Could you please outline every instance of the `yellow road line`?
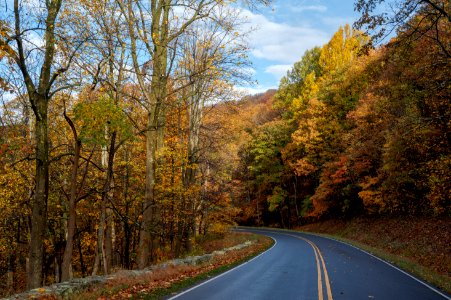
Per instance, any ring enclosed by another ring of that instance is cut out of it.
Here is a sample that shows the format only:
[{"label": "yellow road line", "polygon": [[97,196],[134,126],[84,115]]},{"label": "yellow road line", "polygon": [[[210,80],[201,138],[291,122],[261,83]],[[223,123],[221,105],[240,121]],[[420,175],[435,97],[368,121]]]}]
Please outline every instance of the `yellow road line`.
[{"label": "yellow road line", "polygon": [[306,238],[294,235],[283,233],[283,234],[294,237],[300,239],[301,239],[308,243],[312,248],[314,250],[318,273],[318,300],[323,300],[322,280],[321,275],[321,269],[320,262],[318,258],[319,257],[321,261],[322,267],[324,274],[324,276],[327,294],[327,299],[329,300],[333,300],[331,288],[328,274],[324,259],[320,250],[313,242]]},{"label": "yellow road line", "polygon": [[318,247],[312,241],[312,243],[316,248],[318,252],[322,263],[324,274],[326,287],[328,298],[328,300],[333,300],[331,288],[328,274],[324,259]]},{"label": "yellow road line", "polygon": [[317,274],[318,278],[317,283],[318,281],[318,300],[323,300],[322,280],[321,275],[321,270],[320,263],[318,257],[317,251],[313,248],[315,256],[317,267]]}]

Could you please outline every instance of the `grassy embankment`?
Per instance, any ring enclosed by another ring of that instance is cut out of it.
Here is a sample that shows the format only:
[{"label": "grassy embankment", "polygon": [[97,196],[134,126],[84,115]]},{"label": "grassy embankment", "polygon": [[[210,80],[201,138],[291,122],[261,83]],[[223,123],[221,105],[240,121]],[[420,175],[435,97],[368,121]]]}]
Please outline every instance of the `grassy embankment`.
[{"label": "grassy embankment", "polygon": [[318,233],[349,243],[367,251],[434,285],[451,294],[451,218],[433,218],[401,217],[387,218],[358,218],[351,220],[332,220],[315,223],[303,226],[297,229],[306,232]]}]

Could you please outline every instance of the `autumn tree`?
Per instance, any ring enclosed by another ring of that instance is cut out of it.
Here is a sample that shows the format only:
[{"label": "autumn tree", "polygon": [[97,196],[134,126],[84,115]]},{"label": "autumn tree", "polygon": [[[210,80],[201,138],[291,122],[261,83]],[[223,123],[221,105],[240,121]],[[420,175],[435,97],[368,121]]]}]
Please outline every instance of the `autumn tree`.
[{"label": "autumn tree", "polygon": [[405,0],[401,1],[379,0],[357,0],[355,3],[355,9],[362,14],[355,24],[356,28],[365,29],[368,35],[372,36],[373,41],[376,43],[380,42],[391,35],[397,30],[402,29],[396,38],[401,41],[412,41],[416,39],[420,36],[424,36],[429,40],[437,44],[440,48],[442,53],[449,58],[451,54],[449,44],[446,40],[447,27],[449,27],[451,22],[450,3],[445,0]]},{"label": "autumn tree", "polygon": [[[244,70],[248,63],[246,56],[248,48],[244,39],[245,33],[237,34],[242,22],[235,8],[221,7],[211,13],[209,21],[194,25],[188,30],[182,40],[183,58],[179,63],[174,76],[175,89],[179,89],[178,93],[180,100],[186,104],[187,123],[187,160],[182,171],[184,189],[189,190],[199,189],[202,183],[198,177],[200,165],[203,159],[202,154],[203,150],[200,145],[200,131],[207,108],[216,102],[223,101],[229,101],[235,96],[232,88],[235,83],[249,81],[249,76]],[[186,226],[180,225],[185,236],[183,238],[188,249],[191,248],[189,240],[195,233],[195,227],[196,209],[199,205],[199,193],[191,193],[191,200],[182,206],[182,210],[189,212],[185,221],[182,217],[182,222],[187,222]]]},{"label": "autumn tree", "polygon": [[[152,249],[158,248],[159,224],[159,214],[158,205],[155,200],[155,183],[157,162],[157,152],[162,146],[164,115],[167,93],[168,81],[172,66],[169,61],[174,58],[175,52],[170,51],[175,47],[177,38],[184,32],[189,25],[201,17],[201,12],[212,3],[203,1],[193,3],[196,7],[191,7],[193,13],[182,17],[180,26],[174,26],[173,11],[175,3],[167,0],[151,1],[150,6],[145,2],[118,1],[127,23],[131,47],[131,52],[135,74],[144,98],[143,105],[148,113],[146,129],[146,199],[144,203],[143,224],[140,239],[139,267],[143,268],[148,264]],[[146,63],[143,67],[138,58],[140,45],[143,45]]]},{"label": "autumn tree", "polygon": [[294,65],[280,81],[279,88],[275,96],[275,108],[284,108],[285,118],[292,120],[295,109],[289,106],[293,105],[294,100],[299,97],[305,88],[306,85],[311,85],[314,81],[322,75],[322,69],[319,60],[321,52],[321,47],[316,47],[306,51],[300,61],[294,63]]},{"label": "autumn tree", "polygon": [[[227,6],[228,2],[204,0],[198,1],[181,1],[160,0],[151,2],[149,6],[146,2],[118,1],[127,22],[130,41],[133,66],[136,77],[144,98],[143,105],[148,112],[148,117],[146,135],[146,155],[147,159],[146,200],[144,204],[143,223],[140,240],[139,267],[147,266],[152,250],[158,248],[158,237],[160,233],[159,206],[155,199],[155,171],[159,163],[156,153],[163,147],[163,138],[164,119],[167,102],[169,78],[170,78],[179,52],[179,39],[197,22],[208,19],[216,9]],[[183,7],[183,13],[175,12],[177,7]]]},{"label": "autumn tree", "polygon": [[11,293],[22,286],[26,276],[25,271],[25,262],[23,258],[27,256],[28,248],[28,229],[27,231],[29,217],[28,204],[33,195],[33,175],[26,171],[33,168],[31,160],[34,148],[30,143],[30,134],[27,119],[23,114],[23,105],[26,99],[20,97],[8,101],[2,102],[2,110],[0,114],[0,191],[1,198],[0,207],[2,214],[2,222],[0,226],[0,266],[3,275],[1,278],[5,284],[5,289]]},{"label": "autumn tree", "polygon": [[[90,1],[83,4],[88,14],[88,20],[92,32],[101,37],[92,42],[92,59],[84,64],[83,68],[92,78],[91,90],[99,89],[101,93],[97,101],[103,104],[106,97],[110,99],[105,107],[109,109],[104,112],[97,112],[107,117],[103,124],[103,129],[98,128],[108,140],[98,139],[102,148],[102,165],[105,170],[105,174],[101,197],[101,211],[98,235],[96,258],[93,270],[93,274],[97,273],[99,266],[103,265],[103,273],[108,274],[112,266],[112,254],[114,245],[112,243],[112,232],[114,224],[112,207],[112,198],[113,180],[115,156],[120,147],[131,137],[127,123],[119,119],[120,114],[126,94],[124,90],[125,84],[129,82],[130,72],[126,72],[126,64],[131,62],[128,59],[129,54],[125,43],[128,39],[126,24],[117,1]],[[111,114],[115,110],[115,114]]]},{"label": "autumn tree", "polygon": [[[144,265],[158,256],[168,240],[166,228],[169,219],[165,215],[169,198],[155,192],[169,182],[184,179],[181,190],[196,191],[190,197],[185,223],[191,239],[197,227],[205,234],[212,224],[228,223],[235,210],[231,208],[231,197],[224,190],[225,174],[216,177],[212,170],[213,155],[206,158],[205,154],[211,145],[218,147],[214,134],[202,132],[203,119],[211,107],[206,103],[228,99],[232,94],[232,83],[245,79],[246,47],[239,29],[240,17],[231,2],[217,1],[40,1],[33,3],[14,1],[14,5],[1,6],[7,12],[1,17],[0,86],[5,92],[5,105],[1,112],[2,156],[1,168],[7,173],[1,179],[0,192],[6,196],[2,208],[11,203],[14,195],[7,191],[14,182],[29,186],[31,181],[27,171],[29,160],[36,160],[36,187],[17,192],[18,202],[8,210],[8,220],[16,213],[20,217],[6,224],[4,228],[13,228],[17,234],[11,248],[0,247],[1,264],[19,272],[7,278],[19,278],[26,264],[13,254],[23,252],[23,241],[31,227],[29,282],[29,288],[91,273],[110,271],[115,253],[123,252],[123,266]],[[176,163],[180,166],[172,177],[159,172],[173,166],[165,158],[165,144],[179,150]],[[169,124],[174,124],[174,131],[187,140],[172,140]],[[15,113],[6,113],[6,106],[20,103]],[[32,195],[30,221],[27,203]],[[250,5],[269,1],[243,1]],[[10,100],[11,94],[24,101]],[[28,148],[36,145],[35,153]],[[134,261],[136,251],[139,259]],[[176,119],[183,115],[181,122]]]},{"label": "autumn tree", "polygon": [[[61,79],[71,66],[74,57],[85,40],[75,40],[70,37],[70,32],[60,18],[60,14],[64,7],[62,0],[33,3],[23,3],[15,0],[12,7],[6,6],[6,12],[1,22],[1,33],[0,48],[2,56],[6,56],[8,61],[21,76],[35,119],[35,157],[36,161],[35,176],[36,185],[32,204],[30,248],[29,257],[28,283],[29,288],[40,286],[42,282],[43,248],[43,240],[45,235],[47,202],[49,187],[49,162],[48,113],[49,102],[57,91],[66,88],[66,83]],[[6,66],[2,66],[2,71],[6,70]],[[60,48],[55,46],[60,43]],[[34,16],[33,18],[24,16]]]}]

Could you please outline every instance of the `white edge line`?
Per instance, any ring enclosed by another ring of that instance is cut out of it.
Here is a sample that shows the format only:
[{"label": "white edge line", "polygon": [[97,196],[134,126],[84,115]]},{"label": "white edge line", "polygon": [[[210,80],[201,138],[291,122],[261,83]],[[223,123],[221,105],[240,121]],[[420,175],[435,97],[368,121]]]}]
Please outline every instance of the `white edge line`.
[{"label": "white edge line", "polygon": [[[335,241],[346,245],[356,249],[382,262],[404,274],[425,286],[443,297],[448,300],[451,300],[451,298],[446,295],[440,291],[436,288],[421,280],[401,269],[389,262],[383,259],[378,257],[367,251],[357,247],[353,245],[343,241],[329,237],[307,232],[291,230],[281,229],[278,230],[261,228],[255,228],[255,229],[268,232],[277,233],[278,231],[282,231],[294,233],[300,233],[308,235],[327,239]],[[248,229],[250,228],[243,227],[243,229]]]},{"label": "white edge line", "polygon": [[189,289],[182,292],[172,297],[167,299],[168,300],[176,299],[177,298],[197,288],[206,284],[223,276],[249,263],[263,255],[271,250],[277,245],[277,241],[272,237],[269,237],[274,240],[274,243],[272,247],[266,250],[258,255],[247,261],[231,269],[212,278],[199,284],[194,286]]},{"label": "white edge line", "polygon": [[309,235],[323,238],[335,241],[346,245],[356,249],[388,265],[404,274],[425,286],[431,290],[442,296],[447,300],[451,300],[451,298],[444,294],[440,291],[434,287],[403,270],[399,268],[391,263],[383,259],[378,257],[367,251],[357,247],[353,245],[343,241],[329,237],[304,232],[300,231],[296,231],[299,233],[303,233]]}]

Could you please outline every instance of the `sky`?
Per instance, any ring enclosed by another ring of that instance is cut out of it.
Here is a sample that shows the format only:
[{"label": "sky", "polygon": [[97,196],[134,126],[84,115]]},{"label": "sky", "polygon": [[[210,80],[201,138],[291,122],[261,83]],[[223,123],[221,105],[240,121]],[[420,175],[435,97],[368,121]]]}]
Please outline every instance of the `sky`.
[{"label": "sky", "polygon": [[249,94],[261,93],[269,89],[277,88],[280,80],[293,65],[296,61],[300,60],[305,51],[316,46],[321,46],[328,42],[332,36],[339,28],[347,23],[351,24],[358,19],[358,13],[354,11],[354,0],[273,0],[271,7],[259,7],[257,11],[243,11],[251,26],[256,29],[251,33],[249,40],[251,48],[250,59],[252,63],[252,72],[257,83],[252,85],[237,88]]},{"label": "sky", "polygon": [[256,11],[243,10],[243,15],[247,17],[249,23],[247,29],[253,28],[249,38],[251,48],[250,59],[253,67],[248,71],[254,75],[255,84],[236,88],[240,91],[251,94],[260,93],[270,89],[277,89],[280,80],[293,65],[296,61],[300,60],[305,51],[316,46],[321,46],[328,42],[334,33],[338,30],[339,26],[347,23],[351,24],[358,19],[358,13],[354,11],[354,0],[272,0],[272,4],[268,7],[259,6]]}]

